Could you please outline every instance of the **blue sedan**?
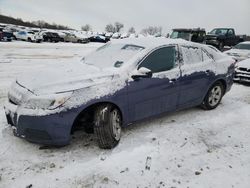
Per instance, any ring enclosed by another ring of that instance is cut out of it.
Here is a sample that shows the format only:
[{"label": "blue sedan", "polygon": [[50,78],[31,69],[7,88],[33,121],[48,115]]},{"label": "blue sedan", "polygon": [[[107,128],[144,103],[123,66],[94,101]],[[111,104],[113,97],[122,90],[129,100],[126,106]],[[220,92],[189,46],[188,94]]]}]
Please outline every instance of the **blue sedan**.
[{"label": "blue sedan", "polygon": [[95,133],[100,147],[107,149],[115,147],[120,141],[122,128],[139,121],[154,117],[173,111],[196,106],[200,106],[207,110],[215,109],[219,104],[222,98],[230,89],[233,83],[235,61],[230,57],[218,51],[214,47],[185,41],[180,39],[146,38],[117,40],[110,42],[83,58],[82,62],[70,67],[65,66],[60,69],[35,72],[18,77],[12,85],[8,94],[8,101],[5,107],[5,111],[8,123],[12,126],[14,135],[36,143],[48,145],[65,145],[70,143],[72,133],[80,128],[84,128],[85,132]]}]

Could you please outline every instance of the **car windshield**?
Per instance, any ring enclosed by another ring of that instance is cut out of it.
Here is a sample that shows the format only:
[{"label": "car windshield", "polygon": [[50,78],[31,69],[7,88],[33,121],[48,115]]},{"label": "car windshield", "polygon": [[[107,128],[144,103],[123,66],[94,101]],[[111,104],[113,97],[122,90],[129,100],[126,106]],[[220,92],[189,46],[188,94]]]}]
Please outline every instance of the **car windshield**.
[{"label": "car windshield", "polygon": [[227,33],[228,29],[215,29],[211,31],[210,34],[219,35],[225,35]]},{"label": "car windshield", "polygon": [[250,50],[250,43],[248,44],[237,44],[234,48],[238,49],[249,50]]},{"label": "car windshield", "polygon": [[113,44],[109,43],[99,48],[94,52],[86,56],[83,60],[84,63],[87,64],[95,66],[102,69],[103,68],[107,68],[114,67],[118,68],[122,66],[123,64],[134,56],[142,50],[144,49],[144,47],[135,45],[127,44],[128,45],[120,44]]},{"label": "car windshield", "polygon": [[189,32],[181,31],[173,31],[170,37],[170,38],[175,39],[179,38],[187,40],[191,39],[190,38],[190,33]]}]

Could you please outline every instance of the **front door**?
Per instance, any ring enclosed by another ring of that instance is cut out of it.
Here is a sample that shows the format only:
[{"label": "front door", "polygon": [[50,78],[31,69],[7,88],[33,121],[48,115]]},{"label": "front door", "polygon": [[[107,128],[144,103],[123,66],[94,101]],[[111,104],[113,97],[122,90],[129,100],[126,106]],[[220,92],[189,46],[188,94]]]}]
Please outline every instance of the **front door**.
[{"label": "front door", "polygon": [[176,58],[177,51],[175,46],[170,46],[166,47],[162,47],[155,50],[151,53],[138,65],[137,69],[144,67],[152,71],[152,77],[146,78],[141,77],[128,83],[128,96],[129,108],[130,122],[139,120],[163,113],[169,111],[173,110],[176,108],[179,90],[179,86],[180,70]]}]

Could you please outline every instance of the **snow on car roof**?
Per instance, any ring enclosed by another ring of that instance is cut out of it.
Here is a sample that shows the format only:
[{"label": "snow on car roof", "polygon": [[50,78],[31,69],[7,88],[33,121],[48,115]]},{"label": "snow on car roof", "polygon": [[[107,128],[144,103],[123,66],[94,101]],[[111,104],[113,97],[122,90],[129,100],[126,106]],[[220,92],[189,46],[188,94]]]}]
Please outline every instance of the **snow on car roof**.
[{"label": "snow on car roof", "polygon": [[196,46],[200,45],[198,44],[181,39],[177,39],[159,38],[151,38],[145,37],[143,38],[128,38],[120,40],[114,40],[110,43],[117,44],[125,44],[123,45],[131,44],[144,47],[145,48],[154,48],[165,45],[178,44],[183,44],[198,45]]}]

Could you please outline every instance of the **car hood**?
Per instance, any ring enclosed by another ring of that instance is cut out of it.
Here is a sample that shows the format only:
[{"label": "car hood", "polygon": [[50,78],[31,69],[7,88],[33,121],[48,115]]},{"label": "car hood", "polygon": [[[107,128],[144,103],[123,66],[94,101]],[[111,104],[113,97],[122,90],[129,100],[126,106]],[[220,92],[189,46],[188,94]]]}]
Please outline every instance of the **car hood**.
[{"label": "car hood", "polygon": [[112,79],[116,71],[109,70],[105,70],[105,71],[93,66],[81,64],[77,66],[66,66],[59,68],[52,68],[48,70],[41,70],[38,72],[27,73],[18,77],[16,81],[18,84],[27,89],[31,92],[37,95],[44,95],[56,93],[60,93],[64,92],[71,91],[88,87],[106,82]]},{"label": "car hood", "polygon": [[249,56],[250,54],[250,50],[246,50],[236,49],[232,49],[225,52],[225,53],[229,55],[236,56],[234,55],[238,56],[236,55],[241,56]]},{"label": "car hood", "polygon": [[250,58],[245,60],[244,60],[237,63],[237,66],[240,67],[250,69]]}]

